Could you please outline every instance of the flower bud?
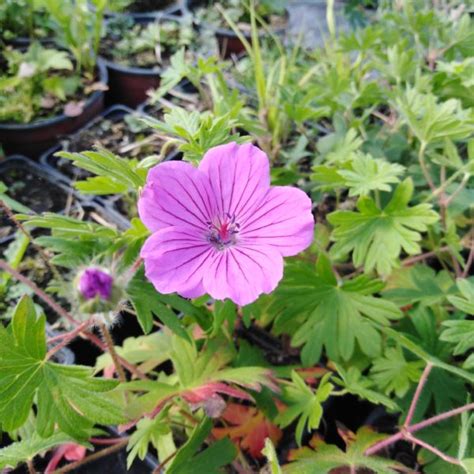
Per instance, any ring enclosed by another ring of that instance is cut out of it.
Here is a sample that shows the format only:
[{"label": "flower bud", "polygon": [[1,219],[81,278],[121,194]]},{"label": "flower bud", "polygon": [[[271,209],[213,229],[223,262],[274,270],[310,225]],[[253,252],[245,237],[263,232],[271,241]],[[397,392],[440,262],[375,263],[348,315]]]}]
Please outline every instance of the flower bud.
[{"label": "flower bud", "polygon": [[83,271],[79,278],[79,290],[85,300],[95,299],[97,297],[103,300],[108,300],[111,295],[113,283],[113,279],[111,275],[97,268],[88,268]]},{"label": "flower bud", "polygon": [[122,291],[114,282],[114,278],[106,271],[97,267],[88,267],[79,274],[76,280],[76,287],[79,293],[80,307],[81,312],[89,314],[98,313],[103,313],[113,311],[119,303],[122,296]]}]

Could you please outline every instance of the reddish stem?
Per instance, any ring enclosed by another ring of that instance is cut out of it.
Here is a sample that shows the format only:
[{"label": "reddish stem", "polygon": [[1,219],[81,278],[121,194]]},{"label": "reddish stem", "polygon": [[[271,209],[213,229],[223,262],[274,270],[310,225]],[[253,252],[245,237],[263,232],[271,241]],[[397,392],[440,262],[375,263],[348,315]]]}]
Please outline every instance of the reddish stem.
[{"label": "reddish stem", "polygon": [[429,361],[425,368],[419,381],[413,398],[411,402],[407,416],[403,425],[404,429],[410,426],[413,416],[415,412],[418,401],[425,384],[431,371],[433,367],[432,363]]},{"label": "reddish stem", "polygon": [[94,444],[99,445],[115,445],[115,444],[123,442],[123,440],[128,438],[122,437],[118,437],[116,438],[90,438],[89,441]]},{"label": "reddish stem", "polygon": [[62,338],[62,342],[50,349],[46,356],[46,359],[50,359],[53,355],[66,346],[81,333],[86,330],[91,323],[91,319],[88,320],[78,325],[76,328],[69,332],[64,334]]},{"label": "reddish stem", "polygon": [[29,279],[16,270],[11,267],[4,259],[0,259],[0,268],[5,271],[9,273],[16,279],[27,286],[41,299],[49,306],[59,315],[75,325],[81,324],[74,318],[63,308],[58,304],[48,295],[42,290],[33,282]]},{"label": "reddish stem", "polygon": [[406,440],[418,445],[440,457],[442,459],[449,463],[455,464],[457,465],[461,465],[461,462],[457,459],[450,456],[444,453],[433,446],[413,436],[409,433],[405,433],[405,438]]},{"label": "reddish stem", "polygon": [[414,433],[422,429],[444,420],[457,415],[466,411],[474,410],[474,403],[468,404],[435,416],[413,425],[408,427],[401,431],[373,445],[365,451],[365,455],[371,455],[403,439],[406,439],[406,433]]}]

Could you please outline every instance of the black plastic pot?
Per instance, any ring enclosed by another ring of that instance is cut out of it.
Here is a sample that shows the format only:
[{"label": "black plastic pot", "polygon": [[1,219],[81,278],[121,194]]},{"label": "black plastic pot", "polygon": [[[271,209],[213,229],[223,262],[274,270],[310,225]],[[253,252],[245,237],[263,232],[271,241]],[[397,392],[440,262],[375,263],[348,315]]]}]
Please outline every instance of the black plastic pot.
[{"label": "black plastic pot", "polygon": [[[217,27],[211,24],[203,22],[197,26],[203,30],[210,30],[214,32],[218,45],[219,53],[222,58],[227,59],[233,57],[238,57],[247,53],[244,45],[240,39],[231,28]],[[208,5],[207,8],[212,8],[212,2],[207,2],[203,0],[186,0],[186,12],[190,13],[198,7]],[[241,31],[242,36],[251,44],[252,40],[250,31]],[[282,36],[285,32],[285,28],[279,28],[273,32],[278,36]],[[259,35],[262,39],[265,35],[265,33],[259,31]]]},{"label": "black plastic pot", "polygon": [[[176,0],[169,2],[170,4],[161,9],[160,8],[146,12],[141,13],[127,12],[115,12],[105,11],[105,19],[115,18],[123,16],[127,16],[131,18],[136,21],[140,21],[149,19],[151,17],[159,17],[163,15],[177,15],[181,14],[182,10],[182,4],[183,0]],[[95,6],[90,5],[91,10],[95,10]],[[157,1],[155,0],[155,3],[159,3],[159,0]]]},{"label": "black plastic pot", "polygon": [[[34,158],[57,142],[61,137],[72,133],[82,127],[103,110],[105,93],[102,91],[95,91],[87,99],[82,113],[75,117],[70,117],[63,114],[49,119],[40,120],[34,121],[28,124],[4,123],[0,123],[0,145],[3,147],[5,154],[22,154]],[[107,72],[107,68],[100,60],[97,65],[100,82],[107,84],[108,79]]]},{"label": "black plastic pot", "polygon": [[[64,160],[53,155],[64,149],[62,144],[58,144],[46,151],[40,158],[40,163],[49,169],[60,175],[62,180],[70,184],[72,180],[79,178],[71,173],[71,166],[69,160]],[[108,197],[96,197],[92,199],[96,202],[110,213],[113,220],[117,224],[119,228],[124,229],[130,227],[130,222],[120,211],[123,206],[120,196]],[[115,105],[106,110],[92,122],[75,133],[80,133],[97,125],[101,120],[105,119],[113,121],[121,121],[123,117],[132,113],[137,114],[142,114],[142,112],[132,110],[131,108],[121,105]],[[181,152],[174,150],[166,156],[165,161],[181,159]],[[86,175],[78,177],[84,179]]]},{"label": "black plastic pot", "polygon": [[[132,67],[124,66],[102,57],[102,60],[107,67],[109,80],[109,87],[106,98],[107,104],[123,104],[128,106],[134,108],[147,99],[147,91],[159,87],[161,80],[162,68],[158,66],[152,68]],[[179,22],[181,18],[171,15],[152,16],[148,15],[135,20],[136,23],[145,24],[157,21],[172,21]]]}]

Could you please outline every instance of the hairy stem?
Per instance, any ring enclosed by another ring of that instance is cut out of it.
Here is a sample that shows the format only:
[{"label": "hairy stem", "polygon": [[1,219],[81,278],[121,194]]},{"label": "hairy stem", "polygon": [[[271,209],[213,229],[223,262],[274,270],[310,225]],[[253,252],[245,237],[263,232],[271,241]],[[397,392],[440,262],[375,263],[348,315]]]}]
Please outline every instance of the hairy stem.
[{"label": "hairy stem", "polygon": [[124,438],[123,441],[119,442],[114,445],[94,453],[79,461],[71,463],[56,471],[55,474],[61,474],[72,471],[88,463],[109,455],[121,450],[126,446],[128,442],[128,438]]},{"label": "hairy stem", "polygon": [[53,355],[66,346],[74,339],[87,329],[92,322],[90,318],[88,320],[78,325],[76,328],[69,332],[64,334],[62,338],[62,342],[50,349],[46,356],[47,360],[51,358]]},{"label": "hairy stem", "polygon": [[[11,267],[9,264],[0,258],[0,269],[6,271],[19,281],[27,286],[52,309],[59,315],[67,320],[75,326],[82,324],[77,320],[67,311],[58,304],[48,295],[29,279]],[[143,379],[148,378],[138,368],[124,359],[118,356],[117,359],[122,365],[124,367],[137,377]],[[96,336],[89,332],[84,332],[84,336],[100,349],[105,352],[107,349],[106,345]]]},{"label": "hairy stem", "polygon": [[371,455],[401,440],[406,439],[406,433],[410,434],[447,419],[460,414],[466,411],[474,410],[474,403],[471,403],[457,408],[432,417],[408,427],[401,431],[373,445],[365,451],[365,455]]},{"label": "hairy stem", "polygon": [[71,323],[75,325],[81,324],[63,308],[58,304],[47,294],[42,290],[33,282],[29,279],[16,270],[11,267],[5,260],[1,259],[0,262],[0,268],[5,271],[11,274],[15,278],[19,281],[27,286],[42,300],[61,317],[67,320]]},{"label": "hairy stem", "polygon": [[433,453],[445,461],[452,464],[461,465],[461,462],[457,459],[450,456],[444,453],[433,446],[413,436],[409,433],[405,433],[405,438],[406,440],[418,445],[429,451]]},{"label": "hairy stem", "polygon": [[100,329],[106,344],[107,349],[111,357],[115,367],[117,373],[121,382],[124,383],[127,381],[125,373],[119,359],[117,352],[116,353],[114,342],[110,333],[105,323],[100,323],[99,326]]},{"label": "hairy stem", "polygon": [[55,278],[59,281],[63,281],[62,277],[56,266],[52,263],[50,258],[45,252],[43,248],[35,243],[34,239],[29,231],[25,227],[15,216],[11,208],[2,200],[0,200],[0,207],[4,210],[7,215],[8,219],[12,221],[17,228],[27,237],[31,244],[38,253],[45,264],[48,268],[53,274]]},{"label": "hairy stem", "polygon": [[430,373],[433,367],[432,363],[428,362],[423,372],[410,405],[408,413],[403,426],[405,428],[409,427],[411,423],[414,414],[422,391]]}]

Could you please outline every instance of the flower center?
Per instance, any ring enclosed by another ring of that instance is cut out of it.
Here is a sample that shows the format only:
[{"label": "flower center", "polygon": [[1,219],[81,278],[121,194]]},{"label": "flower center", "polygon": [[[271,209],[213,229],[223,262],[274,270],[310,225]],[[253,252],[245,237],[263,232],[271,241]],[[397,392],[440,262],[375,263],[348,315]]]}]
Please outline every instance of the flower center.
[{"label": "flower center", "polygon": [[237,236],[241,227],[235,220],[235,215],[231,216],[228,212],[224,217],[217,217],[212,221],[207,222],[208,227],[207,240],[211,243],[219,250],[223,250],[235,244],[237,240]]}]

